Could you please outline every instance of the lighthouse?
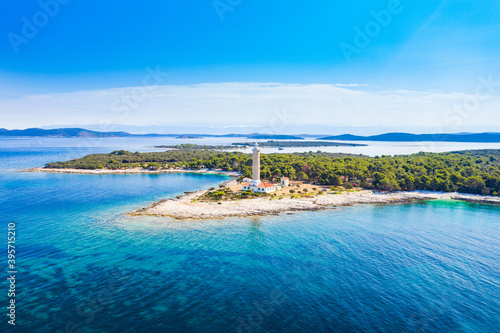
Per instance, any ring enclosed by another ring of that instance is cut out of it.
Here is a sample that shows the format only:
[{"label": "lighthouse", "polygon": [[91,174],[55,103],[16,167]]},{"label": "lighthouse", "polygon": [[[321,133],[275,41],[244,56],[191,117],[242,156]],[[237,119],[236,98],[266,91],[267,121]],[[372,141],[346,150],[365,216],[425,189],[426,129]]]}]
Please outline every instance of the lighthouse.
[{"label": "lighthouse", "polygon": [[[260,149],[256,142],[253,149],[252,174],[252,179],[244,178],[242,184],[242,191],[246,191],[249,190],[254,192],[267,193],[274,192],[282,189],[282,184],[276,184],[265,182],[260,180]],[[288,179],[286,179],[286,185],[283,186],[288,186]]]},{"label": "lighthouse", "polygon": [[253,156],[252,173],[252,177],[251,186],[258,186],[260,183],[260,149],[257,144],[256,142],[253,149]]}]

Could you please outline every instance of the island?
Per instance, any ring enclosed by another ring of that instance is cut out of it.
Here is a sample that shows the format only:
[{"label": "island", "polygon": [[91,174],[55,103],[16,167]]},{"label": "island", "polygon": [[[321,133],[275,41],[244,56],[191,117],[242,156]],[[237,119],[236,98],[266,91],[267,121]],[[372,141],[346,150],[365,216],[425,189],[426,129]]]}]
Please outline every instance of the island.
[{"label": "island", "polygon": [[500,150],[485,150],[442,153],[422,153],[407,155],[373,157],[317,152],[285,154],[260,154],[260,148],[256,144],[251,154],[201,149],[170,150],[165,152],[135,153],[123,150],[114,151],[108,154],[94,154],[70,161],[49,163],[43,168],[33,169],[29,171],[105,174],[110,173],[165,172],[214,172],[228,174],[232,179],[215,188],[185,194],[177,198],[165,199],[149,207],[133,211],[132,215],[170,216],[179,219],[197,219],[276,214],[284,212],[318,210],[361,203],[380,204],[436,199],[453,199],[493,204],[500,204]]},{"label": "island", "polygon": [[243,149],[246,147],[242,146],[220,145],[207,145],[187,144],[179,144],[175,145],[162,145],[154,146],[154,148],[177,150],[228,150]]},{"label": "island", "polygon": [[[347,147],[368,146],[364,144],[347,143],[320,141],[281,141],[269,140],[266,142],[260,142],[258,143],[260,147],[269,148],[298,148],[302,147],[306,148],[329,147]],[[241,142],[237,143],[233,143],[230,145],[205,145],[189,144],[167,145],[162,145],[154,146],[154,148],[185,150],[225,150],[244,149],[254,145],[255,142]]]},{"label": "island", "polygon": [[[270,140],[266,142],[259,142],[259,147],[270,148],[286,148],[309,147],[348,147],[369,146],[365,144],[349,143],[336,142],[322,141],[280,141]],[[238,143],[232,143],[232,145],[237,146],[241,146],[248,147],[253,145],[253,143],[245,142],[240,142]]]},{"label": "island", "polygon": [[177,139],[201,139],[205,138],[203,136],[191,135],[180,135],[175,138]]},{"label": "island", "polygon": [[395,133],[385,133],[385,134],[366,136],[361,136],[349,134],[345,134],[336,136],[330,136],[318,138],[318,140],[335,140],[358,141],[371,141],[394,142],[422,142],[426,141],[431,142],[468,142],[495,143],[500,142],[500,133],[461,133],[451,134],[447,133],[425,134]]},{"label": "island", "polygon": [[291,135],[287,135],[269,134],[251,134],[253,135],[249,135],[245,138],[250,139],[270,139],[289,140],[304,140],[304,138],[299,136]]}]

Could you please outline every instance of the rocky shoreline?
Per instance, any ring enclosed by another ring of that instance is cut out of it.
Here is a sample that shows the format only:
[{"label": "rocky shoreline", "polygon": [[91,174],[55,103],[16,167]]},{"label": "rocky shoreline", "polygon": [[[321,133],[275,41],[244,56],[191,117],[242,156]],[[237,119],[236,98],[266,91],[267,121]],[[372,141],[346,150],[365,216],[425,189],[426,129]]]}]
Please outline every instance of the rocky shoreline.
[{"label": "rocky shoreline", "polygon": [[[367,190],[353,192],[333,193],[311,197],[294,198],[288,197],[279,199],[270,197],[216,202],[198,202],[194,201],[205,194],[207,190],[188,192],[174,198],[161,200],[149,206],[132,212],[127,215],[140,216],[160,216],[183,220],[219,219],[230,217],[239,217],[277,215],[281,213],[301,211],[315,211],[357,204],[386,204],[405,203],[420,200],[451,199],[484,204],[500,204],[500,197],[454,193],[421,191],[385,193]],[[180,169],[145,170],[140,168],[130,169],[109,170],[105,169],[99,170],[67,169],[33,168],[22,170],[22,172],[36,172],[101,175],[106,174],[132,174],[185,173],[218,174],[234,177],[220,185],[229,186],[236,184],[235,178],[241,175],[237,172],[228,172],[220,170],[204,169],[196,170]]]},{"label": "rocky shoreline", "polygon": [[246,199],[234,201],[208,202],[192,202],[197,198],[203,195],[206,191],[199,191],[185,194],[174,199],[165,199],[150,206],[128,213],[134,216],[162,216],[182,220],[218,219],[230,217],[240,217],[274,215],[282,213],[300,211],[315,211],[357,204],[386,204],[405,203],[420,200],[450,199],[487,204],[500,204],[500,197],[461,194],[457,193],[427,192],[418,191],[385,193],[365,190],[357,192],[346,192],[339,194],[318,195],[312,198],[290,198],[276,199],[266,198]]}]

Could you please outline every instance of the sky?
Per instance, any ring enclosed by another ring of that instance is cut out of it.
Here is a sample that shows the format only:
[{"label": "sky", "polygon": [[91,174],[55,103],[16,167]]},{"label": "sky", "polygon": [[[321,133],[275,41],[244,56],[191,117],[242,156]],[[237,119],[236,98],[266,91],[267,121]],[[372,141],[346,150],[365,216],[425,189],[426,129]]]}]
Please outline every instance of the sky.
[{"label": "sky", "polygon": [[476,130],[494,131],[500,126],[500,1],[447,0],[443,1],[363,0],[353,2],[322,0],[312,2],[245,0],[138,1],[18,0],[2,2],[0,13],[0,128],[20,128],[49,126],[98,125],[116,130],[124,126],[170,126],[220,128],[247,128],[253,132],[256,128],[274,132],[287,132],[320,126],[350,128],[370,127],[407,129],[415,132],[431,128],[445,132]]}]

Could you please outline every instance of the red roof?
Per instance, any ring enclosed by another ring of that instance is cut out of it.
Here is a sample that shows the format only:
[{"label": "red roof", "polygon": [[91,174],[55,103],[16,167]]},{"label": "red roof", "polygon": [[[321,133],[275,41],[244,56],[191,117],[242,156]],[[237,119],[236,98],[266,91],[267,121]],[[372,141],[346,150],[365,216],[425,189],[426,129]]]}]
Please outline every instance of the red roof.
[{"label": "red roof", "polygon": [[271,183],[261,182],[258,186],[258,187],[262,187],[266,188],[271,187],[275,187],[276,185]]},{"label": "red roof", "polygon": [[[276,185],[271,183],[263,182],[260,183],[256,186],[258,187],[262,187],[266,188],[275,187]],[[241,183],[241,185],[245,186],[249,186],[252,184],[248,182],[243,182],[245,183]]]}]

